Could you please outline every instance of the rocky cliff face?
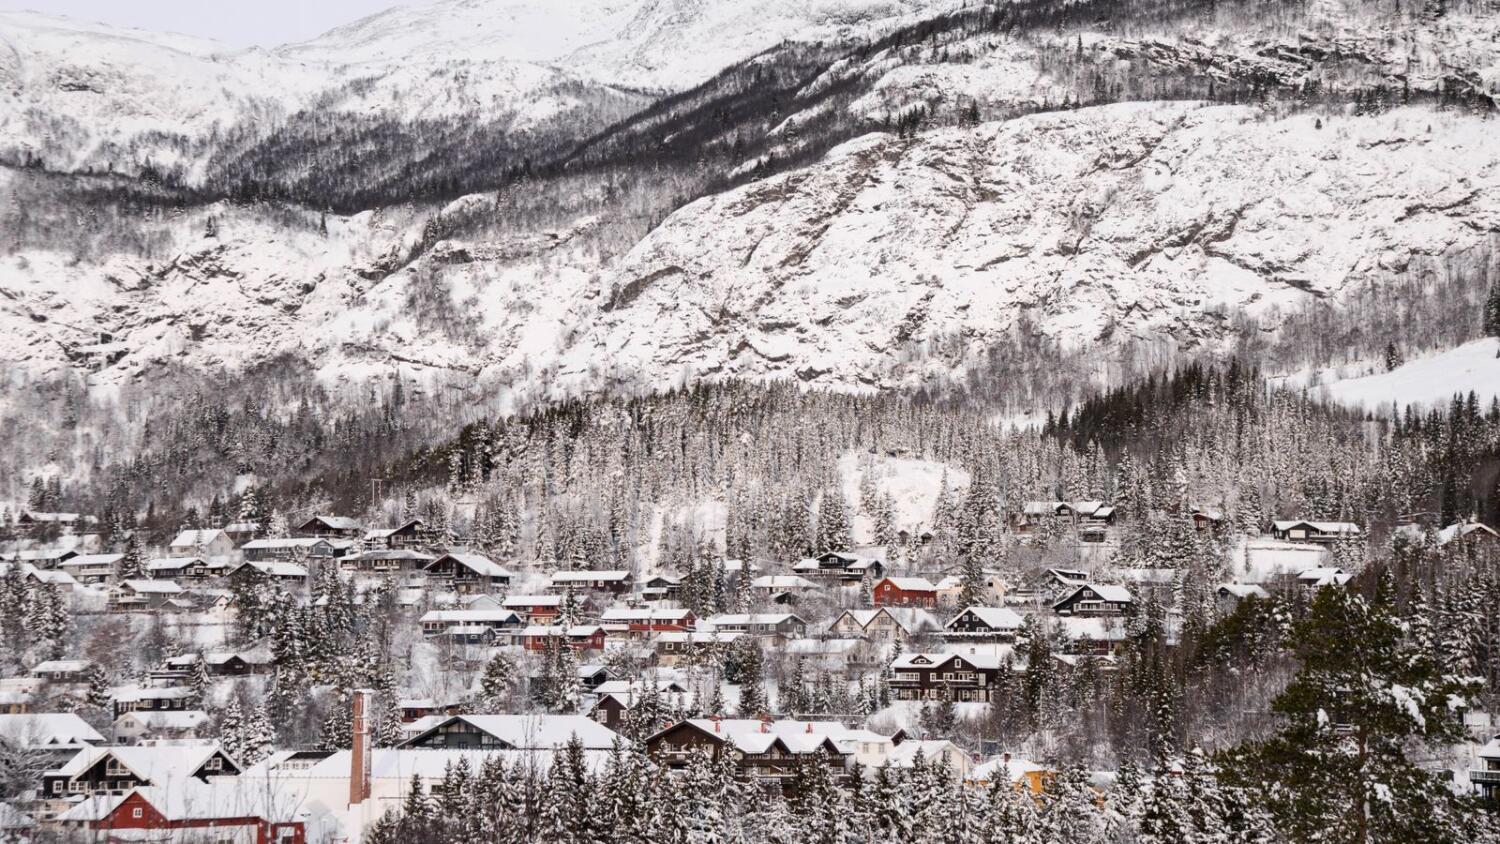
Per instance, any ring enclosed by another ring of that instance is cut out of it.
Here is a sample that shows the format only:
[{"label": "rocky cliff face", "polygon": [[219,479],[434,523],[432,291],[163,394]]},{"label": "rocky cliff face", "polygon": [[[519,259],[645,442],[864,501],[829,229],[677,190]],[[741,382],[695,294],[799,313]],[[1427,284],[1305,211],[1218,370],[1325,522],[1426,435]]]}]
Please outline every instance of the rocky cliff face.
[{"label": "rocky cliff face", "polygon": [[[1127,343],[1192,348],[1222,343],[1239,311],[1273,330],[1279,313],[1317,299],[1336,304],[1358,291],[1410,273],[1441,273],[1457,259],[1485,260],[1500,225],[1500,148],[1486,119],[1406,108],[1369,116],[1276,116],[1255,106],[1129,104],[1046,114],[907,137],[875,133],[839,147],[818,164],[688,204],[618,258],[605,258],[588,245],[591,217],[536,233],[471,241],[446,238],[415,252],[421,218],[385,212],[330,219],[324,235],[310,218],[299,228],[223,207],[216,237],[205,238],[200,217],[180,220],[171,259],[149,262],[125,257],[71,267],[63,251],[9,257],[0,314],[5,358],[33,372],[56,372],[105,331],[129,352],[93,376],[102,382],[150,373],[159,363],[240,367],[290,353],[334,380],[401,370],[462,376],[529,396],[628,385],[667,386],[692,377],[775,377],[849,389],[911,384],[934,375],[959,375],[979,351],[1019,330],[1108,357]],[[476,196],[444,209],[451,216],[488,200]]]}]

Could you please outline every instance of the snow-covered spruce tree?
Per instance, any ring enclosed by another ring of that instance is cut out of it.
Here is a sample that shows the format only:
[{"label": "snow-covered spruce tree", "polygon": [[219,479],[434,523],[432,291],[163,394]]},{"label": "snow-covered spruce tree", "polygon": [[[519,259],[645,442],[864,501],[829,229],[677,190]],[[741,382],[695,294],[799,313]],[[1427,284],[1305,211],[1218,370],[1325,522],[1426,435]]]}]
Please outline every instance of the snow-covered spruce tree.
[{"label": "snow-covered spruce tree", "polygon": [[851,544],[851,526],[848,505],[839,489],[831,487],[824,490],[819,501],[817,516],[817,530],[815,546],[818,553],[848,550]]},{"label": "snow-covered spruce tree", "polygon": [[261,704],[244,710],[244,726],[241,733],[241,756],[236,760],[245,765],[253,765],[265,759],[274,751],[276,743],[275,730],[267,713],[266,705],[264,700]]},{"label": "snow-covered spruce tree", "polygon": [[749,637],[742,637],[731,645],[736,652],[740,690],[740,717],[751,718],[759,714],[770,712],[770,705],[764,685],[764,657],[758,644]]},{"label": "snow-covered spruce tree", "polygon": [[1241,747],[1226,755],[1218,767],[1234,785],[1266,795],[1266,802],[1282,835],[1294,839],[1350,842],[1461,841],[1461,831],[1475,820],[1433,774],[1417,765],[1406,755],[1412,746],[1448,742],[1462,734],[1453,702],[1471,699],[1481,688],[1480,680],[1443,672],[1435,659],[1414,642],[1395,611],[1393,590],[1387,581],[1370,601],[1353,591],[1334,587],[1321,588],[1291,638],[1302,669],[1272,705],[1285,721],[1276,737]]},{"label": "snow-covered spruce tree", "polygon": [[1494,337],[1500,337],[1500,280],[1494,281],[1485,302],[1482,323],[1482,329],[1485,336]]},{"label": "snow-covered spruce tree", "polygon": [[497,653],[487,664],[481,677],[478,693],[478,703],[481,712],[503,712],[508,704],[516,682],[516,667],[513,660],[503,653]]},{"label": "snow-covered spruce tree", "polygon": [[222,716],[219,729],[220,743],[223,750],[231,759],[243,764],[246,726],[240,701],[238,696],[231,696]]}]

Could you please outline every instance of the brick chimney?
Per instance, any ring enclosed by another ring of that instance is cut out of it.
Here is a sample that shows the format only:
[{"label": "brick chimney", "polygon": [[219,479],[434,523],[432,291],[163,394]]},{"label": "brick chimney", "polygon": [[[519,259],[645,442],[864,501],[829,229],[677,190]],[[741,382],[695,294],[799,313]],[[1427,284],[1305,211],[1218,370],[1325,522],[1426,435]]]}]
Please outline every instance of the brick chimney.
[{"label": "brick chimney", "polygon": [[352,697],[352,735],[351,764],[349,784],[349,806],[359,805],[370,796],[371,786],[371,738],[372,732],[369,719],[370,705],[372,691],[368,689],[354,690]]}]

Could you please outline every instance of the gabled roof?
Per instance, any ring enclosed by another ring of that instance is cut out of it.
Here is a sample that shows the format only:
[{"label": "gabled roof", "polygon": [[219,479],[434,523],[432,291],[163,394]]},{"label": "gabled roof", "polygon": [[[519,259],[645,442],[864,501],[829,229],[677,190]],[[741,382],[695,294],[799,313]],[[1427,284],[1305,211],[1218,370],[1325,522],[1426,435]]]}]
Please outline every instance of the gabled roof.
[{"label": "gabled roof", "polygon": [[158,730],[195,729],[209,723],[209,715],[203,710],[168,710],[164,711],[146,710],[138,710],[125,713],[115,720],[116,725],[123,721],[132,721],[149,730]]},{"label": "gabled roof", "polygon": [[763,589],[785,590],[798,589],[802,590],[821,589],[821,585],[805,578],[795,575],[764,575],[753,579],[749,584],[752,588]]},{"label": "gabled roof", "polygon": [[103,742],[105,738],[74,713],[29,713],[25,714],[0,714],[0,736],[25,747],[61,747],[78,746]]},{"label": "gabled roof", "polygon": [[576,735],[586,749],[609,750],[617,741],[627,748],[630,742],[612,730],[587,717],[580,715],[518,715],[502,714],[498,715],[459,715],[446,717],[427,730],[408,739],[401,746],[410,745],[452,723],[463,723],[513,748],[522,750],[562,748]]},{"label": "gabled roof", "polygon": [[1024,624],[1024,618],[1018,613],[1008,608],[975,606],[966,608],[949,621],[947,627],[951,629],[959,619],[967,615],[971,615],[988,627],[998,630],[1009,630],[1018,629]]},{"label": "gabled roof", "polygon": [[603,622],[649,622],[653,621],[674,622],[681,622],[693,615],[689,609],[662,609],[618,607],[606,610],[599,619]]},{"label": "gabled roof", "polygon": [[1476,522],[1449,525],[1437,533],[1437,544],[1441,546],[1447,544],[1455,539],[1469,536],[1477,532],[1496,538],[1500,538],[1500,534],[1485,524]]},{"label": "gabled roof", "polygon": [[1101,601],[1116,603],[1128,603],[1134,601],[1130,592],[1125,586],[1102,584],[1081,584],[1072,588],[1060,598],[1052,603],[1054,607],[1064,604],[1085,590],[1092,590]]},{"label": "gabled roof", "polygon": [[59,568],[78,568],[100,566],[112,566],[124,559],[125,554],[90,554],[88,555],[79,555],[58,564]]},{"label": "gabled roof", "polygon": [[426,613],[419,619],[419,623],[478,624],[503,624],[512,623],[519,624],[521,620],[519,615],[513,611],[504,609],[493,610],[479,609],[466,609],[464,610],[433,610]]},{"label": "gabled roof", "polygon": [[1255,597],[1264,599],[1269,597],[1269,593],[1259,585],[1253,584],[1226,583],[1221,584],[1218,591],[1222,594],[1228,595],[1240,599]]},{"label": "gabled roof", "polygon": [[359,530],[363,527],[358,520],[350,517],[322,515],[314,515],[297,528],[304,529],[314,522],[320,522],[331,529],[345,531],[354,531]]},{"label": "gabled roof", "polygon": [[811,754],[821,749],[833,756],[847,753],[838,742],[854,731],[839,722],[815,722],[791,720],[725,719],[695,718],[672,724],[656,732],[647,741],[686,725],[716,741],[730,743],[744,753],[762,753],[779,744],[786,752],[797,755]]},{"label": "gabled roof", "polygon": [[134,592],[140,594],[162,594],[173,595],[180,594],[183,590],[179,585],[169,580],[137,579],[129,579],[121,582],[119,586],[122,590]]},{"label": "gabled roof", "polygon": [[997,670],[1005,663],[1004,657],[993,653],[934,653],[912,652],[903,654],[892,663],[892,669],[911,669],[915,668],[930,669],[939,667],[954,659],[961,659],[978,669]]},{"label": "gabled roof", "polygon": [[63,672],[74,673],[83,671],[93,664],[88,660],[47,660],[39,663],[32,667],[33,674]]},{"label": "gabled roof", "polygon": [[511,578],[511,572],[494,562],[484,555],[475,553],[448,553],[434,559],[423,568],[430,570],[439,563],[446,559],[452,559],[456,565],[465,567],[482,577],[501,578]]},{"label": "gabled roof", "polygon": [[308,571],[300,565],[291,562],[275,561],[246,561],[233,569],[229,574],[234,574],[248,567],[264,574],[277,577],[304,578],[308,577]]},{"label": "gabled roof", "polygon": [[196,564],[201,564],[205,561],[198,557],[169,557],[150,560],[145,565],[147,572],[170,571],[179,571]]},{"label": "gabled roof", "polygon": [[1355,536],[1361,534],[1361,528],[1356,524],[1349,522],[1290,520],[1279,520],[1271,522],[1275,530],[1284,532],[1299,526],[1311,527],[1320,533]]},{"label": "gabled roof", "polygon": [[503,605],[510,608],[539,607],[543,606],[550,607],[560,607],[564,596],[554,595],[509,595],[504,598]]},{"label": "gabled roof", "polygon": [[[73,777],[84,773],[105,758],[112,757],[141,781],[160,786],[189,779],[213,756],[222,752],[218,743],[185,745],[145,745],[100,747],[81,750],[60,768],[48,774],[60,776]],[[240,766],[229,760],[236,772]]]},{"label": "gabled roof", "polygon": [[551,576],[551,582],[558,583],[607,582],[620,582],[631,578],[631,572],[627,570],[568,570],[555,572]]},{"label": "gabled roof", "polygon": [[704,621],[708,624],[714,626],[777,625],[793,619],[799,623],[805,624],[804,620],[792,613],[765,613],[753,614],[721,614],[713,616]]},{"label": "gabled roof", "polygon": [[895,588],[903,591],[920,592],[936,592],[938,587],[924,577],[888,577],[882,579],[881,583],[891,584]]}]

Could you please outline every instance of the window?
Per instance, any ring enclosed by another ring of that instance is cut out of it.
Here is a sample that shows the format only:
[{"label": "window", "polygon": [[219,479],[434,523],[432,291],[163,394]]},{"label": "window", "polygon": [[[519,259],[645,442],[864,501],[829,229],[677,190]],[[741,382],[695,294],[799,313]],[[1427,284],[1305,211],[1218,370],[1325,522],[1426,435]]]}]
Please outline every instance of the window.
[{"label": "window", "polygon": [[143,817],[143,809],[138,807],[132,809],[131,818],[139,819]]},{"label": "window", "polygon": [[222,768],[222,758],[215,756],[208,759],[205,766],[208,771],[220,771]]},{"label": "window", "polygon": [[51,792],[55,794],[61,794],[63,787],[63,780],[54,780],[51,784]]},{"label": "window", "polygon": [[70,793],[82,793],[84,790],[84,785],[83,781],[73,780],[68,783],[68,789]]}]

